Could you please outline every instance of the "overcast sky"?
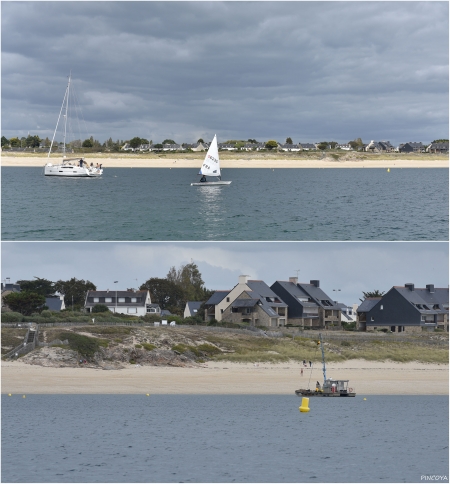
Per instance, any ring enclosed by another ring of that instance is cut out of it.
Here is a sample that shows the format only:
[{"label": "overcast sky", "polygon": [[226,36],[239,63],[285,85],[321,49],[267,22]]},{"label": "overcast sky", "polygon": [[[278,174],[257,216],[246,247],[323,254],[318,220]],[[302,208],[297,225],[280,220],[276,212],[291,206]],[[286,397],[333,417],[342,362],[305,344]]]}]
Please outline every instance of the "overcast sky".
[{"label": "overcast sky", "polygon": [[12,282],[39,277],[54,281],[74,278],[91,280],[100,290],[115,289],[114,281],[118,280],[117,289],[125,289],[138,286],[151,277],[166,277],[171,266],[179,267],[193,260],[197,264],[208,289],[221,290],[230,289],[236,285],[240,274],[249,275],[251,279],[262,279],[270,286],[277,280],[288,280],[290,276],[298,276],[300,282],[308,282],[313,279],[319,279],[322,289],[335,300],[349,304],[358,303],[363,291],[380,290],[385,292],[393,286],[412,282],[419,288],[431,283],[438,287],[448,287],[449,247],[448,242],[231,242],[78,242],[2,242],[2,283],[9,276]]},{"label": "overcast sky", "polygon": [[283,143],[288,135],[295,142],[339,141],[344,142],[360,137],[367,143],[371,140],[389,140],[394,144],[410,141],[427,142],[448,137],[449,91],[448,75],[449,21],[448,2],[79,2],[1,2],[2,135],[8,137],[36,134],[43,138],[52,137],[70,70],[88,128],[87,133],[102,142],[109,138],[125,140],[137,136],[159,142],[169,137],[178,142],[194,142],[201,137],[209,141],[216,132],[219,140],[256,138],[260,142],[275,139]]}]

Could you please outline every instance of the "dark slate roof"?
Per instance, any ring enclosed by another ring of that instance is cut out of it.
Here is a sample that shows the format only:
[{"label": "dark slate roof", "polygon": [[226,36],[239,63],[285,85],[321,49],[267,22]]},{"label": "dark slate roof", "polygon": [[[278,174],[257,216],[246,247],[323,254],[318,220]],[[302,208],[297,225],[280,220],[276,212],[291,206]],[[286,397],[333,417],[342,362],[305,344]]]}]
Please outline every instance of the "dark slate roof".
[{"label": "dark slate roof", "polygon": [[[449,288],[435,288],[433,293],[425,288],[416,288],[412,291],[406,287],[394,287],[394,289],[400,293],[403,297],[414,305],[427,306],[431,311],[434,305],[438,304],[441,311],[445,311],[444,306],[448,307],[449,301]],[[422,309],[426,311],[426,308]]]},{"label": "dark slate roof", "polygon": [[58,297],[46,297],[45,305],[52,311],[61,311],[63,301]]},{"label": "dark slate roof", "polygon": [[258,280],[247,280],[247,286],[254,292],[259,296],[263,298],[271,298],[275,301],[268,301],[271,305],[275,306],[279,306],[288,307],[280,298],[264,281]]},{"label": "dark slate roof", "polygon": [[253,307],[259,303],[260,299],[258,298],[244,298],[242,299],[237,299],[233,302],[231,306],[234,307],[240,308],[241,307]]},{"label": "dark slate roof", "polygon": [[206,303],[208,305],[216,305],[218,304],[229,294],[230,290],[225,290],[227,291],[217,291],[210,297]]},{"label": "dark slate roof", "polygon": [[314,144],[310,143],[299,143],[299,145],[303,148],[308,148],[312,149],[311,148],[315,149],[317,147]]},{"label": "dark slate roof", "polygon": [[203,303],[202,301],[189,301],[186,303],[191,314],[192,314],[198,310]]},{"label": "dark slate roof", "polygon": [[126,297],[131,298],[139,298],[142,300],[139,302],[117,302],[117,306],[134,306],[138,305],[143,306],[146,304],[146,300],[148,291],[122,291],[118,290],[116,294],[116,290],[102,291],[97,291],[89,290],[86,296],[86,306],[93,306],[98,303],[88,301],[88,298],[100,297],[110,297],[115,299],[117,293],[117,299]]},{"label": "dark slate roof", "polygon": [[357,312],[367,312],[371,310],[382,298],[380,297],[375,297],[371,298],[366,298],[357,309]]},{"label": "dark slate roof", "polygon": [[173,314],[168,310],[164,309],[162,310],[161,311],[161,316],[169,316]]},{"label": "dark slate roof", "polygon": [[[317,287],[312,284],[298,283],[298,286],[316,302],[322,307],[326,309],[341,309],[335,303],[332,298],[327,295],[320,287]],[[330,302],[330,305],[326,305],[321,302],[325,300]]]},{"label": "dark slate roof", "polygon": [[258,300],[258,304],[264,311],[267,314],[271,317],[279,317],[279,316],[273,308],[276,307],[287,307],[287,305],[283,303],[274,303],[266,301],[267,300],[263,297],[259,297],[261,296],[257,293],[253,291],[246,291],[246,292],[251,298],[256,299]]}]

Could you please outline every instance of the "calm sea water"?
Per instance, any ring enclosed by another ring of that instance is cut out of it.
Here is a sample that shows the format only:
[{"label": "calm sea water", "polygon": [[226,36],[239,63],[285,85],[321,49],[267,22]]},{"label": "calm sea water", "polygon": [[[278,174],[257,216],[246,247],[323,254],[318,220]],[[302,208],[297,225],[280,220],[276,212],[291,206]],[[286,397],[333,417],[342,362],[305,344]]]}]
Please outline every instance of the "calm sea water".
[{"label": "calm sea water", "polygon": [[42,168],[26,168],[4,167],[2,171],[2,240],[297,240],[448,240],[448,169],[393,169],[390,173],[382,169],[228,169],[222,178],[232,180],[231,186],[215,187],[191,187],[190,182],[197,181],[196,170],[184,169],[111,169],[106,167],[102,179],[65,179],[42,176]]},{"label": "calm sea water", "polygon": [[449,466],[448,431],[448,396],[368,396],[366,402],[361,395],[351,399],[310,399],[311,413],[301,414],[298,409],[301,401],[297,396],[197,396],[169,395],[142,396],[86,395],[29,395],[24,400],[20,395],[2,396],[2,482],[381,482],[420,482],[423,475],[448,476]]}]

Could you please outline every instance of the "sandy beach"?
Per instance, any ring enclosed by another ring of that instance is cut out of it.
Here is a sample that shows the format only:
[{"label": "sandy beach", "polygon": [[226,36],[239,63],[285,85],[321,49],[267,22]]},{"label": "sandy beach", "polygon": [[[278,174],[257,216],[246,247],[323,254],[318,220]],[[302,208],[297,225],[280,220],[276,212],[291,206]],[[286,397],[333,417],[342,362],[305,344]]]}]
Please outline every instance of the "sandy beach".
[{"label": "sandy beach", "polygon": [[[29,365],[19,361],[12,362],[6,361],[1,364],[2,393],[7,394],[154,394],[292,394],[297,388],[307,388],[310,381],[312,388],[317,380],[322,382],[323,378],[321,365],[315,365],[312,370],[305,368],[301,377],[301,364],[294,362],[283,364],[243,364],[224,362],[208,362],[200,367],[192,368],[130,366],[120,370],[110,370],[83,368],[55,368]],[[327,377],[349,379],[351,387],[360,395],[390,394],[413,395],[449,395],[449,365],[415,363],[373,362],[361,360],[352,360],[342,363],[335,363],[327,365]]]},{"label": "sandy beach", "polygon": [[[221,168],[266,168],[270,169],[281,168],[387,168],[393,169],[406,168],[449,168],[449,159],[443,158],[437,158],[409,160],[405,159],[363,160],[354,159],[350,160],[334,160],[333,158],[315,159],[221,159]],[[94,156],[86,156],[86,161],[91,160],[95,163],[102,163],[104,168],[195,168],[199,168],[201,163],[200,159],[191,159],[177,158],[128,158],[98,158]],[[47,157],[1,156],[1,166],[34,167],[42,167],[48,162]],[[61,159],[51,158],[53,164]]]}]

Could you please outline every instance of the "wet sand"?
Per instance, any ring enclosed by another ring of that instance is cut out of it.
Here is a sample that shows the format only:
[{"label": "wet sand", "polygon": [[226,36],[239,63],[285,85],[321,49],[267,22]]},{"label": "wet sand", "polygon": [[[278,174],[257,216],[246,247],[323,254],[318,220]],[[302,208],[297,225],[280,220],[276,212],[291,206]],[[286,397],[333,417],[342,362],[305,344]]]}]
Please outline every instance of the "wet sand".
[{"label": "wet sand", "polygon": [[[221,168],[266,168],[270,169],[281,168],[387,168],[393,169],[397,168],[449,168],[449,158],[413,159],[409,160],[405,159],[365,160],[335,160],[331,158],[319,159],[256,159],[221,159]],[[87,161],[92,160],[93,164],[102,163],[104,168],[191,168],[198,169],[201,164],[201,159],[167,158],[158,159],[154,158],[114,158],[98,157],[94,156],[86,157]],[[48,162],[47,157],[1,156],[1,166],[36,167],[42,167]],[[52,158],[50,162],[57,163],[60,159]]]},{"label": "wet sand", "polygon": [[[130,365],[120,370],[109,370],[85,368],[58,368],[29,365],[19,361],[2,363],[2,393],[23,394],[205,394],[292,394],[296,389],[314,387],[316,381],[323,382],[322,365],[314,365],[312,369],[304,368],[301,376],[301,364],[294,362],[282,364],[243,364],[223,362],[209,362],[197,368],[151,367]],[[413,362],[402,364],[391,362],[372,362],[361,360],[352,360],[348,362],[327,364],[327,377],[350,380],[350,386],[360,395],[390,394],[409,395],[449,395],[449,365],[427,364]]]}]

